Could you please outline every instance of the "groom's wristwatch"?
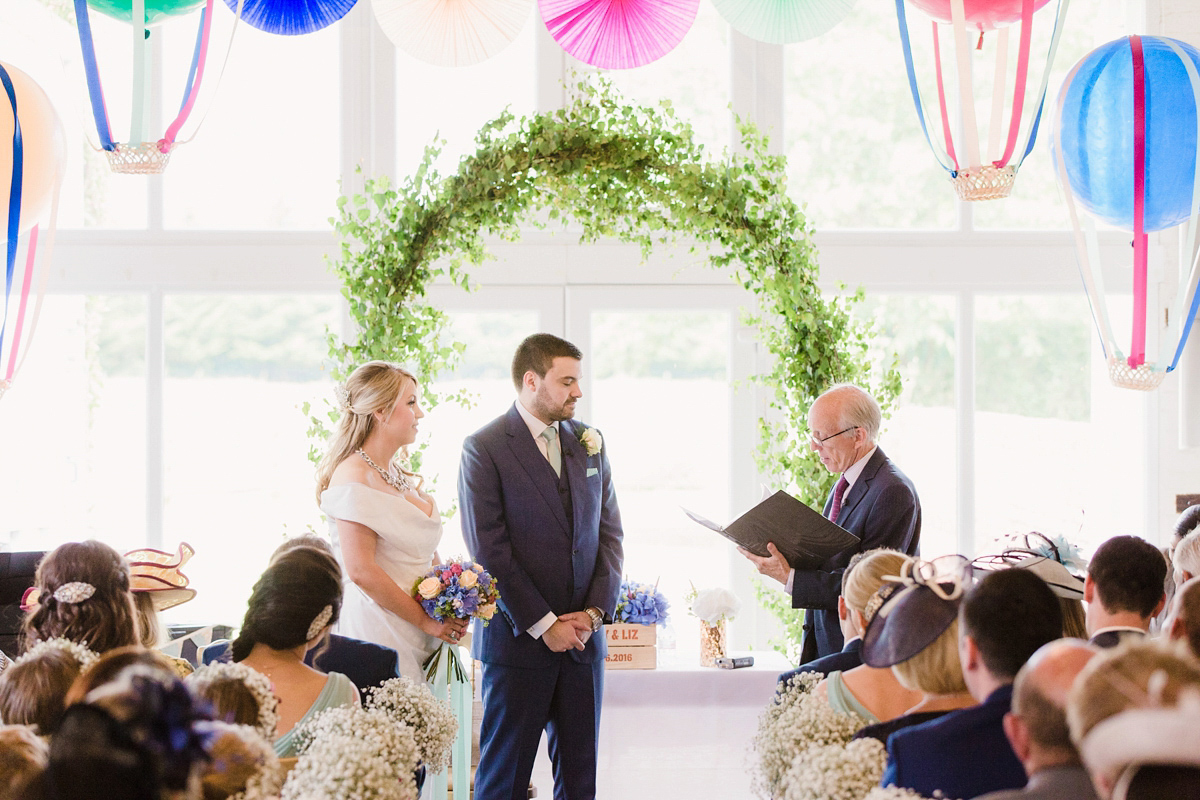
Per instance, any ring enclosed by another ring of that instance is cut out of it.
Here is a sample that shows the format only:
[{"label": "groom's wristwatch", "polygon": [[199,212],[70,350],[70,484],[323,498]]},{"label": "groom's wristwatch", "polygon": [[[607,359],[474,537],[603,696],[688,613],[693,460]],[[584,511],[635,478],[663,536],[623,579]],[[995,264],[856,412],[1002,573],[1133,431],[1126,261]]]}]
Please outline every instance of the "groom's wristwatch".
[{"label": "groom's wristwatch", "polygon": [[591,619],[591,629],[593,633],[599,631],[603,624],[603,614],[598,608],[590,607],[584,610]]}]

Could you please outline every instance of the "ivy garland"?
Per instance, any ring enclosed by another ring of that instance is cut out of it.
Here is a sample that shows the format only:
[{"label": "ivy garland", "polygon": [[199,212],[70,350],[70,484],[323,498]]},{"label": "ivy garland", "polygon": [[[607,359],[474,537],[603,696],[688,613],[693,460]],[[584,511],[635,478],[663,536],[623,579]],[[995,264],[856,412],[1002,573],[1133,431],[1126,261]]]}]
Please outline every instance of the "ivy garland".
[{"label": "ivy garland", "polygon": [[[427,147],[419,169],[394,189],[386,178],[366,179],[364,193],[339,198],[335,227],[340,239],[340,257],[332,264],[359,335],[353,342],[327,335],[334,379],[341,380],[361,362],[381,358],[409,364],[423,380],[427,406],[446,400],[467,402],[466,396],[432,397],[428,385],[437,374],[456,365],[464,345],[442,341],[449,317],[426,301],[426,287],[440,275],[468,290],[465,266],[483,263],[488,235],[511,241],[521,238],[520,226],[568,217],[581,227],[583,243],[608,238],[638,244],[646,255],[657,245],[683,238],[704,249],[713,268],[730,270],[738,282],[758,297],[759,308],[747,317],[774,358],[772,370],[756,379],[771,389],[777,420],[760,419],[759,469],[811,505],[823,504],[833,479],[806,444],[807,412],[814,399],[832,383],[847,381],[868,387],[887,410],[901,386],[894,363],[873,377],[867,353],[870,326],[852,318],[850,311],[863,295],[824,297],[817,286],[818,268],[811,224],[785,191],[785,160],[767,153],[767,139],[746,123],[740,126],[744,154],[714,160],[694,141],[690,125],[676,117],[668,102],[656,108],[626,105],[606,81],[584,81],[567,108],[517,119],[507,111],[478,131],[475,152],[462,158],[456,173],[442,179],[432,166],[440,147]],[[777,590],[760,596],[795,637],[799,616]],[[337,412],[330,407],[322,416],[309,409],[313,456]]]}]

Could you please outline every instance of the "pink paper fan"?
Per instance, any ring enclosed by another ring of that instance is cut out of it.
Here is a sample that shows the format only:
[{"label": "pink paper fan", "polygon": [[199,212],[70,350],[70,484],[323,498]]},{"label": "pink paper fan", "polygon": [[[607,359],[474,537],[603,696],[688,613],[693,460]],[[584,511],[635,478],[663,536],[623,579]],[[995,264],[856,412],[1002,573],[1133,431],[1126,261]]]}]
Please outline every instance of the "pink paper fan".
[{"label": "pink paper fan", "polygon": [[639,67],[659,59],[678,45],[694,24],[700,0],[538,0],[542,16],[551,35],[567,53],[585,63],[602,68],[619,69]]}]

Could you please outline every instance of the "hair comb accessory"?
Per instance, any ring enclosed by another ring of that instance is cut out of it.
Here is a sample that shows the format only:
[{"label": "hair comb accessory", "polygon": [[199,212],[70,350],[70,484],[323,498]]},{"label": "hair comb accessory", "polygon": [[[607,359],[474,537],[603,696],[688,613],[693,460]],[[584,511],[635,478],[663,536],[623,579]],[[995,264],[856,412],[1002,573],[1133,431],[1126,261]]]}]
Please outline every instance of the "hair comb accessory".
[{"label": "hair comb accessory", "polygon": [[92,597],[96,593],[96,588],[89,583],[76,581],[63,584],[53,592],[52,596],[57,602],[72,604],[82,602]]},{"label": "hair comb accessory", "polygon": [[344,384],[337,384],[335,387],[335,395],[339,410],[344,413],[354,413],[351,404],[350,392]]},{"label": "hair comb accessory", "polygon": [[332,605],[326,605],[313,620],[308,629],[306,636],[306,641],[310,641],[316,637],[328,624],[332,617],[333,611]]}]

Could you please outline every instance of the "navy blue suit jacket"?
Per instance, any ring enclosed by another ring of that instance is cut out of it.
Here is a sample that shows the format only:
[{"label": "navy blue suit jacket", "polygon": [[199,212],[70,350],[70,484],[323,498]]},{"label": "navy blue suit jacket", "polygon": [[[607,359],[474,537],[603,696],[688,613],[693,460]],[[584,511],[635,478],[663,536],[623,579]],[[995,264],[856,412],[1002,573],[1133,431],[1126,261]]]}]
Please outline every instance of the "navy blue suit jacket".
[{"label": "navy blue suit jacket", "polygon": [[888,738],[888,763],[882,783],[912,789],[930,798],[936,790],[941,790],[945,797],[966,800],[989,792],[1023,787],[1027,781],[1025,771],[1013,752],[1003,730],[1002,719],[1011,708],[1012,686],[1008,685],[995,690],[982,704],[950,713],[929,722],[897,731]]},{"label": "navy blue suit jacket", "polygon": [[[792,607],[806,609],[801,665],[817,658],[838,653],[844,644],[837,615],[837,599],[841,590],[842,575],[855,552],[884,547],[894,549],[910,555],[918,555],[922,508],[913,484],[886,456],[881,448],[877,448],[854,484],[844,495],[836,524],[860,538],[859,546],[839,553],[814,570],[795,570],[792,589]],[[832,502],[832,491],[823,512],[828,515]]]},{"label": "navy blue suit jacket", "polygon": [[863,642],[861,636],[845,644],[842,650],[836,653],[813,660],[795,669],[780,675],[778,680],[780,684],[800,674],[810,672],[820,673],[826,675],[834,671],[846,672],[863,664],[861,653]]},{"label": "navy blue suit jacket", "polygon": [[[500,614],[473,636],[473,655],[482,662],[525,667],[552,666],[556,654],[526,631],[549,613],[557,615],[597,607],[609,620],[615,611],[623,564],[622,527],[606,451],[589,456],[578,438],[586,426],[572,419],[559,422],[563,469],[567,471],[574,519],[568,522],[558,490],[557,479],[515,406],[464,441],[459,483],[463,535],[471,554],[498,580]],[[583,651],[570,651],[571,658],[586,663],[602,661],[607,652],[603,636],[592,636]]]},{"label": "navy blue suit jacket", "polygon": [[367,688],[377,687],[387,680],[399,676],[398,657],[394,649],[381,645],[331,633],[324,652],[317,656],[318,649],[311,650],[306,654],[305,663],[325,673],[338,672],[348,676],[362,694]]}]

